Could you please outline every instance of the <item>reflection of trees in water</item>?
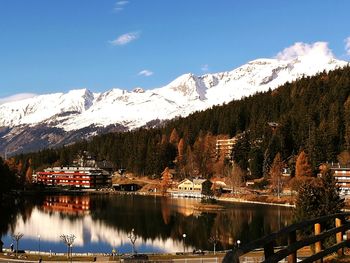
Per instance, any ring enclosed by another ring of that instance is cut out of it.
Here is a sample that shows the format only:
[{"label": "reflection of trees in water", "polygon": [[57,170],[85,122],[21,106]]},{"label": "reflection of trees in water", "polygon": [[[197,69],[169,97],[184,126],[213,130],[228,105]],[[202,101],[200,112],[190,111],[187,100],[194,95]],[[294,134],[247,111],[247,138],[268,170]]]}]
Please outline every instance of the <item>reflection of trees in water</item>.
[{"label": "reflection of trees in water", "polygon": [[0,204],[0,209],[1,213],[0,220],[0,230],[1,236],[9,232],[14,232],[17,219],[20,214],[24,222],[30,219],[31,214],[33,209],[36,204],[40,203],[42,199],[39,197],[31,198],[33,197],[19,197],[12,196],[4,200]]},{"label": "reflection of trees in water", "polygon": [[242,240],[242,243],[246,243],[278,230],[286,226],[291,223],[291,210],[287,208],[279,207],[259,206],[261,207],[253,206],[245,206],[237,205],[236,209],[230,209],[218,214],[212,228],[218,231],[219,238],[223,248],[229,248],[238,240]]},{"label": "reflection of trees in water", "polygon": [[245,243],[261,237],[276,230],[287,225],[290,221],[291,210],[287,208],[239,204],[231,205],[229,209],[215,213],[194,213],[191,205],[191,201],[183,203],[181,199],[161,198],[134,196],[118,196],[112,197],[96,196],[91,201],[91,214],[94,219],[101,220],[112,227],[128,232],[135,228],[135,234],[145,239],[148,238],[153,239],[160,238],[164,240],[170,237],[174,240],[183,241],[182,235],[186,232],[186,244],[204,249],[211,249],[208,239],[217,232],[219,239],[218,249],[225,248],[229,248],[239,239]]},{"label": "reflection of trees in water", "polygon": [[[142,240],[149,239],[153,240],[157,239],[166,240],[170,238],[179,242],[183,241],[182,234],[186,234],[185,244],[188,246],[204,249],[213,249],[208,239],[217,233],[219,241],[216,249],[231,248],[235,241],[239,238],[244,244],[287,225],[290,221],[291,210],[286,208],[236,204],[230,205],[228,209],[214,213],[194,213],[192,206],[197,201],[179,199],[121,195],[92,195],[88,196],[67,199],[69,204],[74,203],[80,210],[80,201],[88,202],[90,209],[89,213],[93,220],[120,231],[127,233],[134,229],[136,235]],[[19,214],[25,222],[30,219],[33,208],[37,205],[50,214],[56,210],[45,209],[47,199],[41,198],[17,198],[1,204],[0,230],[2,234],[13,231]],[[84,217],[85,213],[71,213],[68,209],[66,214],[61,212],[59,216],[74,222],[78,218]],[[56,204],[51,208],[58,208],[62,211],[62,204]],[[61,198],[51,199],[59,203],[63,202]]]},{"label": "reflection of trees in water", "polygon": [[162,198],[161,201],[161,209],[163,221],[165,225],[168,225],[170,221],[171,217],[171,214],[169,200],[168,198]]},{"label": "reflection of trees in water", "polygon": [[167,218],[167,224],[164,224],[162,212],[160,208],[160,199],[151,197],[123,195],[116,195],[114,196],[95,196],[90,200],[91,215],[94,220],[100,220],[111,227],[120,229],[127,233],[134,229],[135,234],[145,239],[148,238],[154,239],[159,238],[165,239],[169,236],[175,220],[173,215]]}]

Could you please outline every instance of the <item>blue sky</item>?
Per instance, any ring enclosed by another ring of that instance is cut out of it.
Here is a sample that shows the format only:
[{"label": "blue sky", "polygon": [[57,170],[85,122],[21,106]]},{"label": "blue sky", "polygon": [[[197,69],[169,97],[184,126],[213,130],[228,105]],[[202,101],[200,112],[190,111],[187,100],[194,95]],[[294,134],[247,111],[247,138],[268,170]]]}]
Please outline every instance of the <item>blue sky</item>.
[{"label": "blue sky", "polygon": [[54,92],[65,92],[70,89],[87,88],[95,92],[105,91],[112,88],[121,88],[130,90],[136,87],[151,88],[163,86],[182,74],[190,72],[198,75],[208,73],[231,70],[253,59],[264,57],[273,57],[279,52],[297,42],[312,43],[319,41],[327,42],[334,55],[339,59],[350,60],[350,39],[346,50],[346,40],[350,35],[350,1],[344,0],[263,0],[98,0],[0,0],[0,99],[19,93],[31,93],[42,94]]}]

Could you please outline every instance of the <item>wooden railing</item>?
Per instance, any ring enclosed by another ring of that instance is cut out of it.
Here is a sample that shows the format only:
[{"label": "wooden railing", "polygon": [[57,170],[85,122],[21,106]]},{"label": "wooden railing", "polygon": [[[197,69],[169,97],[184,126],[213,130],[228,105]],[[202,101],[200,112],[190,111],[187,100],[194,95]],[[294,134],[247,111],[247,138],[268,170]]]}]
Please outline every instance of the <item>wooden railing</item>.
[{"label": "wooden railing", "polygon": [[[328,255],[337,252],[339,256],[344,254],[344,247],[350,247],[350,230],[350,221],[346,218],[350,216],[350,213],[339,213],[300,222],[286,227],[277,232],[271,234],[246,245],[242,245],[234,249],[226,254],[223,260],[223,263],[239,263],[239,257],[258,248],[264,248],[264,262],[274,263],[287,258],[288,263],[297,263],[297,251],[306,246],[314,245],[315,253],[311,256],[299,262],[314,262],[318,260],[322,261],[323,258]],[[314,235],[312,235],[298,239],[297,232],[311,227],[314,227]],[[322,249],[322,241],[334,235],[336,242],[332,246]],[[285,247],[280,249],[275,249],[276,241],[282,238],[287,238],[289,244]],[[334,227],[321,230],[322,222],[325,226],[325,222],[335,222]],[[343,240],[343,235],[344,233],[348,234],[346,240]]]}]

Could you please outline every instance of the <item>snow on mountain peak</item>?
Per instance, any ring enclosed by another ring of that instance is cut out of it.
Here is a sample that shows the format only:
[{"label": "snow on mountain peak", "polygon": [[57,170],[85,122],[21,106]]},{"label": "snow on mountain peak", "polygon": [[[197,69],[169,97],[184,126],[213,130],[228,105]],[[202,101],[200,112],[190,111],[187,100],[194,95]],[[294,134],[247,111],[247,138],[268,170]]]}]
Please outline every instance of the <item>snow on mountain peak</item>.
[{"label": "snow on mountain peak", "polygon": [[62,128],[68,131],[87,127],[91,125],[100,126],[107,126],[111,124],[121,124],[131,129],[142,126],[153,120],[171,119],[177,116],[185,116],[195,111],[201,110],[260,92],[275,88],[287,82],[293,81],[305,75],[310,76],[324,70],[328,71],[349,64],[344,61],[337,60],[325,42],[317,42],[313,44],[297,43],[290,47],[283,50],[274,59],[256,59],[231,71],[196,76],[191,73],[181,75],[166,86],[151,90],[145,90],[136,87],[132,92],[120,89],[114,89],[101,93],[93,93],[87,89],[80,89],[72,90],[67,93],[59,93],[36,96],[22,100],[0,104],[0,126],[12,127],[25,124],[32,125],[42,123],[50,126]]},{"label": "snow on mountain peak", "polygon": [[137,87],[133,89],[133,92],[136,93],[143,93],[146,91],[140,87]]}]

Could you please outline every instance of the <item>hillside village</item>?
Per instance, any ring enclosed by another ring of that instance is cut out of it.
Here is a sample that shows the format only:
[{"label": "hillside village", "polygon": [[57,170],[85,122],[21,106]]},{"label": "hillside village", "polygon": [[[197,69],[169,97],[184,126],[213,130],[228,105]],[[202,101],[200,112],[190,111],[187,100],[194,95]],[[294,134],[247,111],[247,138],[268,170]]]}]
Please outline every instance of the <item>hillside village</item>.
[{"label": "hillside village", "polygon": [[[59,188],[72,190],[81,189],[97,190],[101,192],[134,193],[152,195],[167,195],[175,197],[200,198],[215,198],[221,200],[244,201],[293,205],[296,192],[296,184],[298,184],[298,178],[306,178],[307,174],[297,175],[291,178],[291,170],[307,173],[311,171],[307,164],[307,157],[303,151],[297,159],[295,168],[291,167],[276,158],[269,172],[269,177],[252,180],[246,180],[241,170],[237,167],[232,158],[235,146],[241,136],[228,139],[217,139],[215,146],[216,158],[219,159],[223,156],[224,161],[228,163],[233,167],[228,174],[217,176],[207,179],[196,176],[189,177],[179,180],[175,169],[170,169],[166,167],[159,178],[141,177],[121,169],[116,169],[112,163],[107,161],[98,161],[89,153],[85,151],[75,157],[71,166],[63,167],[50,167],[32,174],[32,184],[44,186],[48,190],[52,188],[59,189]],[[346,198],[350,195],[350,166],[338,163],[322,164],[319,169],[330,169],[333,173],[342,196]],[[270,125],[273,130],[277,129],[277,124]]]}]

